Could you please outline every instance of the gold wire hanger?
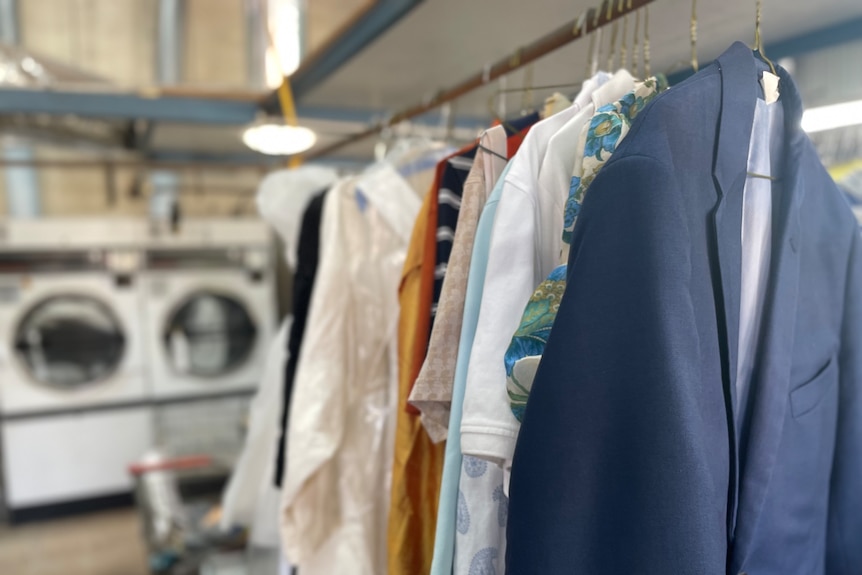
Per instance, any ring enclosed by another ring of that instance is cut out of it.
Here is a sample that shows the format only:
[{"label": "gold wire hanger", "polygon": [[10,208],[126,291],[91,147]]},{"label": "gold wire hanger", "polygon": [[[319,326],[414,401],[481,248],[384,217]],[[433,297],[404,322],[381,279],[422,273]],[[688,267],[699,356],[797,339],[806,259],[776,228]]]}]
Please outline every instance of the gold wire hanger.
[{"label": "gold wire hanger", "polygon": [[[620,68],[623,69],[627,68],[628,62],[627,36],[628,34],[628,13],[627,11],[623,19],[622,36],[620,47]],[[624,0],[620,0],[618,6],[618,11],[622,12],[624,9]],[[628,8],[631,9],[631,0],[628,3]],[[612,73],[614,70],[607,70]]]},{"label": "gold wire hanger", "polygon": [[[508,93],[508,89],[502,88],[494,92],[490,97],[488,101],[488,106],[492,119],[498,121],[505,129],[514,134],[520,131],[511,124],[497,112],[495,104],[499,95]],[[509,69],[512,70],[520,66],[521,60],[521,54],[524,48],[519,48],[509,60]],[[501,76],[501,80],[506,77],[505,76]]]},{"label": "gold wire hanger", "polygon": [[780,178],[773,176],[761,174],[749,171],[747,171],[747,176],[755,178],[764,179],[772,181],[780,181]]},{"label": "gold wire hanger", "polygon": [[534,104],[533,69],[533,64],[529,64],[524,68],[523,81],[523,93],[521,110],[521,114],[525,115],[535,108]]},{"label": "gold wire hanger", "polygon": [[756,11],[755,34],[755,44],[753,49],[756,55],[768,64],[772,74],[777,75],[777,72],[774,64],[766,55],[764,51],[761,32],[761,24],[762,0],[756,0]]},{"label": "gold wire hanger", "polygon": [[[585,78],[591,78],[591,55],[594,48],[595,40],[595,31],[591,34],[589,34],[590,42],[587,52],[586,59],[586,65],[584,74]],[[582,37],[586,37],[588,34],[588,26],[589,14],[591,14],[594,9],[590,9],[585,13],[581,14],[579,21]]]},{"label": "gold wire hanger", "polygon": [[691,66],[695,74],[699,69],[699,65],[697,51],[697,0],[692,0],[692,6],[690,26],[691,57]]},{"label": "gold wire hanger", "polygon": [[[756,0],[755,42],[754,53],[766,63],[767,63],[772,73],[777,75],[776,69],[772,61],[767,58],[763,50],[761,30],[761,12],[762,4],[761,0]],[[780,181],[780,178],[769,175],[761,174],[755,172],[747,171],[747,176],[755,178],[764,179],[771,181]]]},{"label": "gold wire hanger", "polygon": [[649,26],[649,4],[647,4],[644,9],[645,18],[644,25],[644,37],[643,41],[644,63],[644,78],[649,78],[651,75],[651,58],[650,49]]},{"label": "gold wire hanger", "polygon": [[[616,47],[619,25],[618,21],[614,19],[613,23],[610,38],[608,54],[607,68],[608,72],[612,72],[615,68],[616,52]],[[614,5],[613,0],[608,1],[606,20],[609,21],[613,16],[613,9]]]},{"label": "gold wire hanger", "polygon": [[675,63],[665,71],[664,75],[668,76],[677,71],[690,66],[692,70],[696,73],[699,68],[697,53],[697,16],[696,12],[697,6],[697,0],[692,0],[692,5],[690,25],[690,34],[691,56],[690,61],[680,60]]},{"label": "gold wire hanger", "polygon": [[601,6],[593,11],[594,16],[593,23],[593,34],[590,46],[590,68],[588,76],[591,77],[595,76],[598,71],[598,62],[601,50],[602,36],[602,29],[598,27],[601,12],[604,8],[605,4],[608,0],[604,0]]},{"label": "gold wire hanger", "polygon": [[640,64],[639,59],[640,40],[639,38],[641,17],[640,16],[640,10],[635,12],[635,19],[633,43],[632,58],[632,74],[638,77]]}]

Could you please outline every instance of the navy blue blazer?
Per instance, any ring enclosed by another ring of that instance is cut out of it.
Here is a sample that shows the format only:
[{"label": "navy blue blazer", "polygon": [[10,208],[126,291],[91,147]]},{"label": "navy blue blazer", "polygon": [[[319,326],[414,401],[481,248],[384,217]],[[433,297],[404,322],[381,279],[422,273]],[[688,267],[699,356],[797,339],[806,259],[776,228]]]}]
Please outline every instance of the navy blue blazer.
[{"label": "navy blue blazer", "polygon": [[737,42],[712,65],[659,97],[639,115],[626,138],[592,184],[579,215],[568,264],[569,282],[529,399],[514,458],[510,489],[507,556],[507,575],[607,574],[622,575],[795,575],[862,575],[862,248],[859,230],[844,198],[822,166],[800,123],[802,105],[791,77],[779,70],[786,125],[781,185],[774,187],[772,257],[759,351],[749,401],[748,425],[737,436],[734,411],[740,291],[742,199],[758,84],[758,61],[746,46]]}]

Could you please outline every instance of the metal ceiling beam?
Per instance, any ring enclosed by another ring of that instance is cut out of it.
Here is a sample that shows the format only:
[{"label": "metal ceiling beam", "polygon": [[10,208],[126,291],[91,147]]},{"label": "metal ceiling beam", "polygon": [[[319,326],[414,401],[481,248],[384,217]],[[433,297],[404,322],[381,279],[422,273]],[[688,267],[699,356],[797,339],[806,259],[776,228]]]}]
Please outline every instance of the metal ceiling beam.
[{"label": "metal ceiling beam", "polygon": [[[860,17],[788,39],[766,45],[764,51],[769,58],[774,61],[785,58],[798,56],[853,41],[862,40],[862,17]],[[676,85],[695,73],[690,68],[668,76],[669,85]]]},{"label": "metal ceiling beam", "polygon": [[815,31],[782,41],[773,43],[766,46],[765,51],[768,57],[772,59],[778,59],[797,56],[852,41],[862,40],[862,17],[860,17]]},{"label": "metal ceiling beam", "polygon": [[249,102],[163,96],[153,98],[131,93],[68,92],[49,90],[15,89],[1,89],[0,94],[0,115],[20,114],[75,115],[92,118],[132,120],[136,119],[163,122],[196,123],[223,125],[239,125],[251,122],[255,117],[259,107],[255,102]]},{"label": "metal ceiling beam", "polygon": [[200,169],[234,171],[240,169],[257,169],[282,165],[285,161],[269,156],[246,154],[204,154],[182,151],[162,151],[152,153],[148,156],[117,158],[108,157],[56,158],[14,158],[8,157],[0,158],[0,168],[21,167],[30,167],[42,169],[100,169],[110,166],[114,168],[137,168],[144,167],[154,169],[169,170]]},{"label": "metal ceiling beam", "polygon": [[[295,97],[299,100],[329,76],[340,68],[424,0],[377,0],[370,8],[364,11],[350,27],[322,49],[312,54],[291,77],[291,86]],[[278,95],[274,92],[265,99],[263,106],[268,114],[280,114]]]}]

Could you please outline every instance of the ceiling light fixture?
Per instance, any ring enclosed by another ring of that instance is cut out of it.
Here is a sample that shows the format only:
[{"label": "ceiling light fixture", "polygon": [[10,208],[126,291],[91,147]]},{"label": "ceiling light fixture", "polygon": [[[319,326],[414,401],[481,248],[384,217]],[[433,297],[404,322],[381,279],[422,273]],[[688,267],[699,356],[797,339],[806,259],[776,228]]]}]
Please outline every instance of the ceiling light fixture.
[{"label": "ceiling light fixture", "polygon": [[803,114],[801,125],[804,131],[811,133],[858,125],[862,124],[862,100],[847,102],[808,109]]},{"label": "ceiling light fixture", "polygon": [[250,149],[264,154],[278,156],[288,156],[301,153],[313,147],[317,139],[316,134],[310,129],[305,127],[288,125],[282,119],[273,119],[253,124],[244,129],[242,136],[243,141]]},{"label": "ceiling light fixture", "polygon": [[265,73],[268,86],[274,89],[278,87],[285,76],[289,76],[298,69],[303,53],[302,39],[304,32],[304,18],[301,0],[268,0],[266,4],[267,18],[267,30],[270,42],[265,55]]}]

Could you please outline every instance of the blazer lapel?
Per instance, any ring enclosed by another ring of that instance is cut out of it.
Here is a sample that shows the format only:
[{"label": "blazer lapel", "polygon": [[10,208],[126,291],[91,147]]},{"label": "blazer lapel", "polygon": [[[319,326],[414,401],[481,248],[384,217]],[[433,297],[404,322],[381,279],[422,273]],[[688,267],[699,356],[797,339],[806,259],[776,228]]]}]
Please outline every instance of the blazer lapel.
[{"label": "blazer lapel", "polygon": [[723,377],[728,423],[731,475],[729,484],[727,525],[729,539],[733,537],[736,516],[739,469],[735,419],[737,365],[741,279],[741,224],[749,145],[754,117],[757,94],[756,73],[752,53],[744,44],[737,42],[716,60],[722,77],[721,109],[713,175],[719,194],[714,213],[714,243],[718,258],[718,270],[713,271],[720,281],[718,308],[719,341],[722,353]]},{"label": "blazer lapel", "polygon": [[794,82],[783,69],[779,69],[781,97],[785,115],[785,146],[779,193],[773,195],[773,245],[769,284],[766,292],[761,338],[758,349],[757,365],[750,390],[750,410],[740,464],[738,527],[735,539],[738,543],[734,556],[733,572],[741,571],[766,497],[782,434],[787,407],[795,330],[799,275],[799,257],[798,250],[800,205],[804,195],[804,174],[801,170],[806,137],[800,128],[801,106]]}]

